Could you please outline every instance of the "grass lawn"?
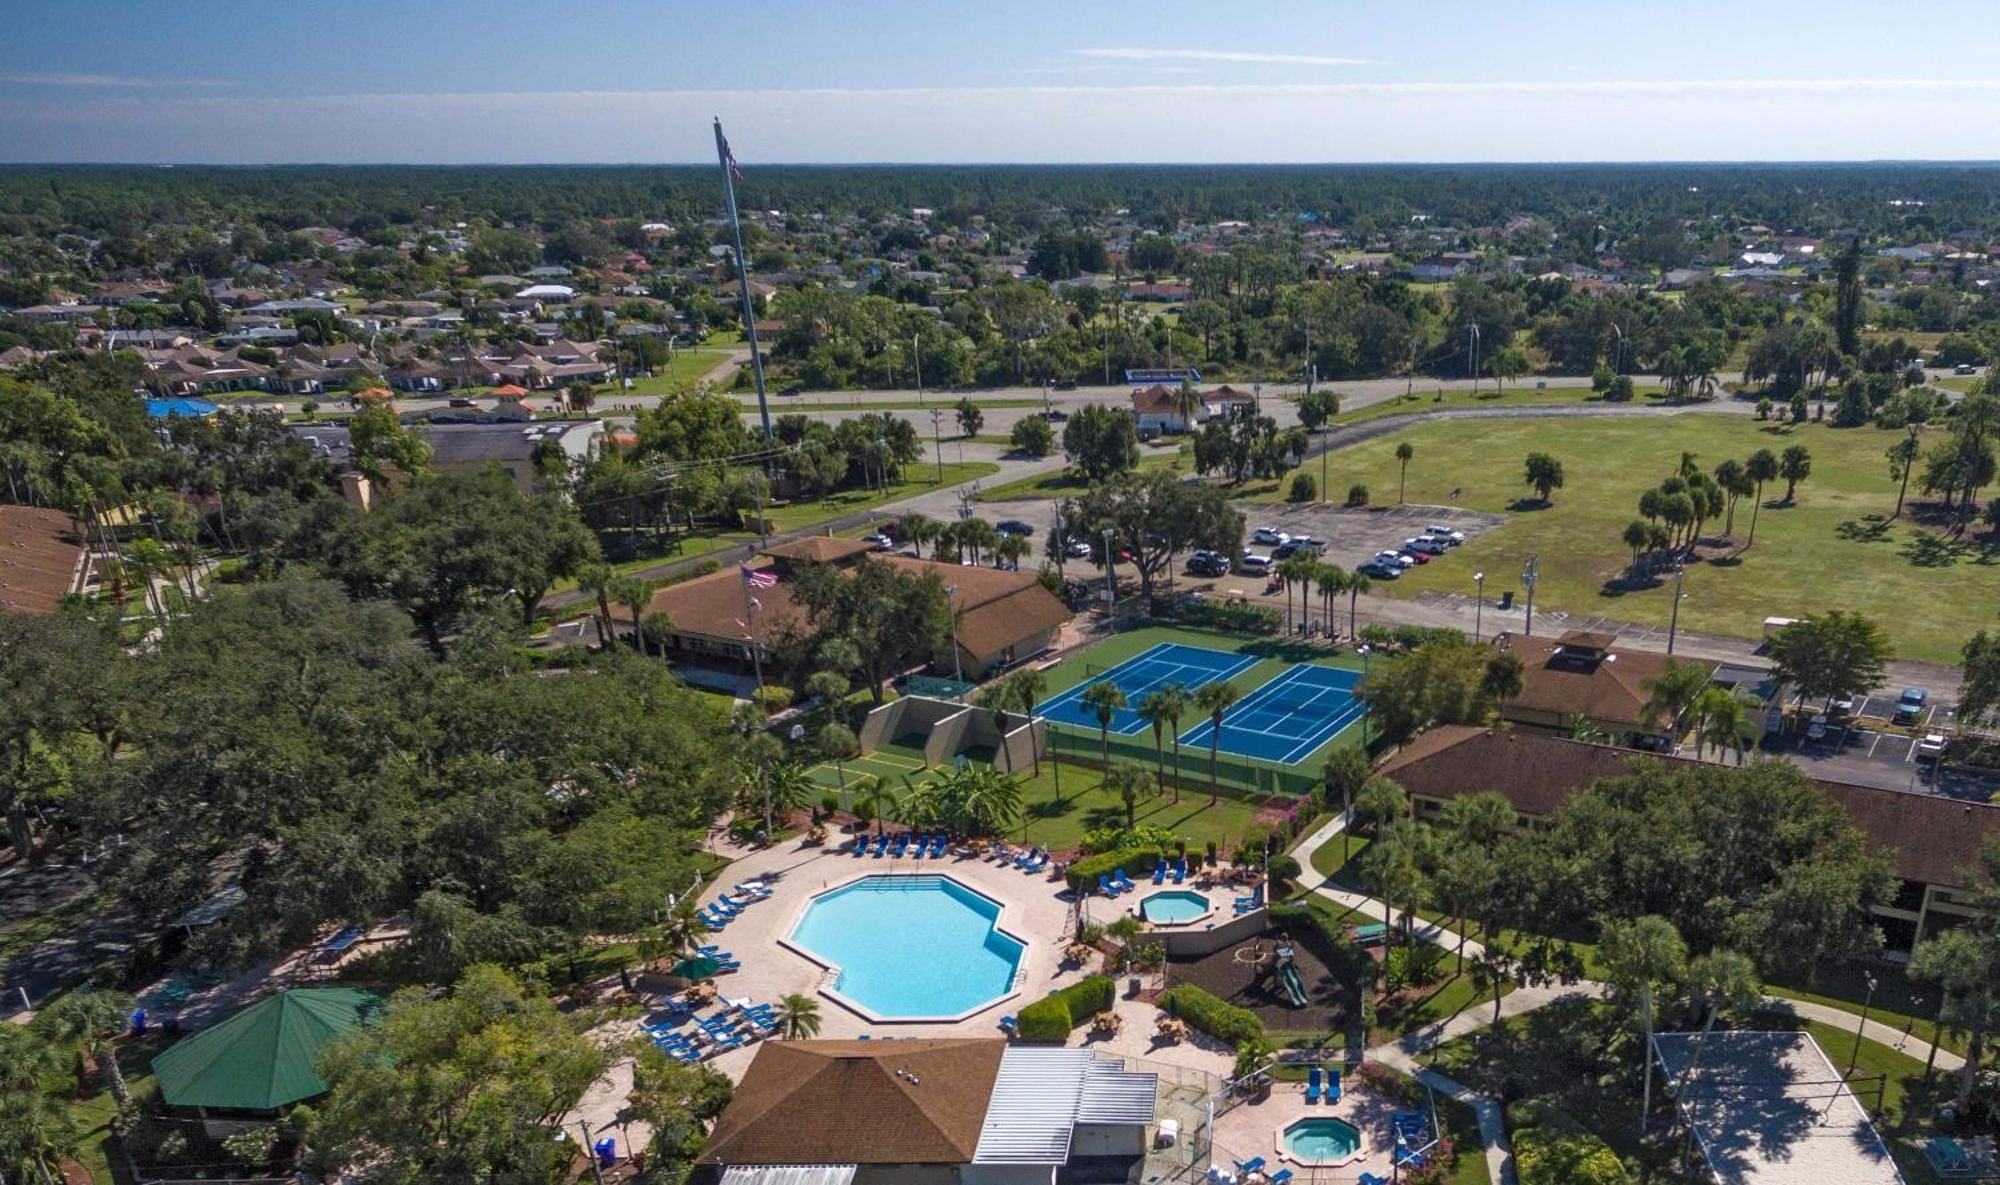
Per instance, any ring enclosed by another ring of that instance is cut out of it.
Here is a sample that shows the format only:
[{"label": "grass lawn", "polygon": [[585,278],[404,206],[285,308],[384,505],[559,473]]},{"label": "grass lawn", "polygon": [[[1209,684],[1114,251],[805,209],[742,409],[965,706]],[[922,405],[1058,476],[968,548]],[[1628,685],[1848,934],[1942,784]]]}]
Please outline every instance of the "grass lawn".
[{"label": "grass lawn", "polygon": [[[1066,469],[1021,479],[981,490],[978,500],[984,502],[1057,498],[1081,494],[1089,488],[1090,482],[1073,470]],[[1194,471],[1191,450],[1184,447],[1171,450],[1153,451],[1142,449],[1137,469],[1141,473],[1164,470],[1180,474],[1190,474]]]},{"label": "grass lawn", "polygon": [[[782,398],[777,396],[775,387],[768,384],[772,413],[852,412],[856,413],[939,409],[953,415],[960,399],[943,396],[928,398],[921,403],[913,399],[897,400],[830,399],[827,392],[809,392],[796,397]],[[996,397],[988,398],[971,397],[973,403],[983,409],[1008,409],[1039,408],[1044,405],[1041,399]],[[732,392],[745,400],[748,410],[755,410],[754,390]],[[956,420],[946,421],[955,427]]]},{"label": "grass lawn", "polygon": [[[41,911],[20,919],[0,929],[0,966],[4,966],[18,956],[43,942],[89,922],[105,906],[108,894],[91,887]],[[157,623],[149,616],[142,621],[147,628]]]},{"label": "grass lawn", "polygon": [[[1379,1008],[1376,1022],[1367,1039],[1370,1046],[1386,1043],[1418,1029],[1444,1022],[1468,1009],[1491,1008],[1493,999],[1490,989],[1482,991],[1467,974],[1453,974],[1456,964],[1452,955],[1456,944],[1444,944],[1443,978],[1422,988],[1404,991],[1398,1000]],[[1291,899],[1321,914],[1338,926],[1381,923],[1381,914],[1350,909],[1317,894],[1304,891]],[[1502,985],[1501,997],[1511,994],[1517,985],[1510,982]]]},{"label": "grass lawn", "polygon": [[703,348],[676,350],[671,361],[655,369],[649,377],[634,379],[632,388],[626,390],[619,384],[612,384],[599,397],[608,401],[615,401],[623,397],[668,395],[689,388],[730,358],[727,349]]},{"label": "grass lawn", "polygon": [[904,480],[890,484],[885,488],[848,490],[835,493],[824,500],[772,507],[766,512],[775,530],[781,532],[807,528],[830,519],[988,476],[999,471],[999,465],[989,462],[946,463],[942,468],[942,480],[937,466],[929,464],[917,464],[904,467]]},{"label": "grass lawn", "polygon": [[[1600,395],[1586,386],[1552,387],[1537,391],[1530,382],[1523,382],[1496,395],[1489,386],[1476,394],[1465,390],[1416,389],[1411,394],[1336,415],[1332,422],[1335,426],[1367,421],[1389,415],[1422,413],[1447,409],[1552,406],[1604,402]],[[1639,406],[1662,403],[1665,390],[1657,386],[1637,387],[1632,405]]]},{"label": "grass lawn", "polygon": [[[1512,513],[1509,523],[1467,544],[1450,562],[1420,567],[1389,587],[1395,596],[1435,589],[1468,593],[1473,569],[1501,574],[1486,594],[1521,593],[1512,576],[1530,555],[1540,555],[1538,606],[1664,625],[1671,614],[1671,581],[1624,592],[1614,586],[1631,559],[1619,536],[1635,515],[1638,496],[1674,471],[1683,450],[1693,452],[1703,468],[1765,448],[1808,447],[1814,465],[1793,506],[1783,505],[1783,483],[1767,485],[1754,548],[1689,568],[1681,627],[1754,639],[1768,615],[1797,616],[1839,607],[1864,613],[1880,622],[1902,657],[1955,663],[1965,638],[1994,622],[1992,593],[2000,545],[1989,532],[1955,544],[1906,515],[1889,523],[1897,495],[1882,454],[1899,434],[1873,428],[1835,429],[1822,424],[1782,425],[1731,415],[1693,413],[1669,419],[1537,419],[1426,424],[1339,451],[1332,459],[1335,487],[1359,481],[1383,504],[1394,502],[1398,485],[1397,445],[1408,441],[1416,450],[1408,472],[1408,502]],[[1565,464],[1567,483],[1546,509],[1516,504],[1529,491],[1520,477],[1526,453],[1549,451]],[[1738,504],[1736,538],[1747,537],[1751,506]],[[1942,437],[1942,429],[1929,429],[1925,447]]]}]

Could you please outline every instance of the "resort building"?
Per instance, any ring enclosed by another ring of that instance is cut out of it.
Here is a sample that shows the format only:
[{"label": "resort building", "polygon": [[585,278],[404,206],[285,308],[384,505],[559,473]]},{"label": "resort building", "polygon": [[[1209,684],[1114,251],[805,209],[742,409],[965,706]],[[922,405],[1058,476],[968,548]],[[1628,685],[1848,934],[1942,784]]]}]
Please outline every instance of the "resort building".
[{"label": "resort building", "polygon": [[[1417,737],[1382,765],[1379,771],[1404,788],[1419,819],[1435,815],[1452,797],[1490,791],[1502,795],[1516,808],[1518,825],[1531,828],[1598,781],[1629,774],[1634,762],[1652,759],[1696,765],[1686,758],[1648,758],[1620,748],[1534,732],[1453,725],[1434,728]],[[1976,915],[1963,891],[1964,871],[1977,865],[1986,839],[2000,835],[2000,807],[1931,795],[1817,780],[1818,787],[1847,811],[1870,842],[1889,857],[1899,884],[1895,897],[1875,910],[1885,940],[1885,957],[1905,961],[1917,942]]]},{"label": "resort building", "polygon": [[61,510],[15,505],[0,505],[0,611],[51,613],[58,609],[67,595],[85,592],[92,573],[88,550],[73,516]]},{"label": "resort building", "polygon": [[1670,663],[1696,661],[1675,659],[1656,652],[1613,649],[1614,634],[1571,630],[1554,638],[1501,633],[1491,643],[1496,651],[1514,654],[1522,663],[1522,690],[1499,708],[1502,719],[1521,726],[1569,734],[1581,723],[1618,745],[1661,745],[1664,741],[1662,725],[1670,727],[1671,722],[1649,723],[1645,709],[1651,695],[1648,685],[1666,671]]},{"label": "resort building", "polygon": [[1145,1157],[1159,1089],[1157,1075],[1127,1070],[1121,1061],[1100,1059],[1087,1048],[1011,1046],[1002,1038],[791,1041],[762,1043],[697,1161],[719,1171],[721,1185],[1052,1185],[1059,1171],[1078,1160],[1131,1164]]},{"label": "resort building", "polygon": [[654,594],[649,610],[666,614],[673,627],[667,641],[668,656],[677,662],[750,670],[752,638],[765,655],[778,638],[811,630],[804,608],[794,600],[795,577],[805,565],[825,564],[848,570],[861,563],[885,563],[917,575],[934,575],[945,589],[955,617],[955,635],[930,659],[933,670],[975,681],[1050,649],[1071,612],[1030,573],[937,562],[901,556],[870,555],[872,545],[856,539],[816,536],[770,545],[759,554],[767,561],[750,570],[773,581],[766,587],[753,588],[735,567],[662,588]]}]

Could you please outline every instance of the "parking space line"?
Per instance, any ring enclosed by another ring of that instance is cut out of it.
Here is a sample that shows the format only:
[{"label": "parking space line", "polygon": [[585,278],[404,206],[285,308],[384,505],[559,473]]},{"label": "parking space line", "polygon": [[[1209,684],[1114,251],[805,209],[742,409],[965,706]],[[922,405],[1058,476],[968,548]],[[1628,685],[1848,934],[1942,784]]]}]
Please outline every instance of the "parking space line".
[{"label": "parking space line", "polygon": [[1914,760],[1918,742],[1916,738],[1911,738],[1908,749],[1902,759],[1905,763]]},{"label": "parking space line", "polygon": [[1869,745],[1868,756],[1873,757],[1885,734],[1878,732],[1873,732],[1873,739]]}]

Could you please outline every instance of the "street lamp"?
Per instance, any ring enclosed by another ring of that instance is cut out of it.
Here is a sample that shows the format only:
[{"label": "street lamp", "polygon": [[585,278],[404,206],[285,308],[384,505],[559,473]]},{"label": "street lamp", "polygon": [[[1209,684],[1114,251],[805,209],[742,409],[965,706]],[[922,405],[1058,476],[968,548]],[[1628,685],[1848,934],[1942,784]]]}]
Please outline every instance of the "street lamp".
[{"label": "street lamp", "polygon": [[1481,621],[1483,613],[1483,587],[1485,576],[1483,570],[1474,573],[1474,579],[1477,587],[1475,617],[1475,642],[1476,646],[1481,640]]},{"label": "street lamp", "polygon": [[955,681],[963,684],[962,668],[956,631],[956,621],[957,611],[951,600],[957,589],[956,585],[945,586],[944,590],[947,594],[953,652]]},{"label": "street lamp", "polygon": [[1115,607],[1115,599],[1114,555],[1112,549],[1114,530],[1110,527],[1106,527],[1101,530],[1106,580],[1107,613]]},{"label": "street lamp", "polygon": [[1670,617],[1670,630],[1667,642],[1666,652],[1670,657],[1674,652],[1680,604],[1683,598],[1683,588],[1685,569],[1684,564],[1675,564],[1675,586]]},{"label": "street lamp", "polygon": [[[1371,664],[1370,657],[1372,653],[1372,647],[1366,643],[1358,646],[1356,652],[1364,659],[1364,682],[1366,682]],[[1369,742],[1369,726],[1370,710],[1367,700],[1363,699],[1364,711],[1362,718],[1363,732],[1363,744],[1365,749]]]},{"label": "street lamp", "polygon": [[1869,1007],[1872,1002],[1872,996],[1878,985],[1875,975],[1871,972],[1865,974],[1866,992],[1864,998],[1864,1004],[1857,1026],[1856,1034],[1849,1062],[1843,1076],[1853,1074],[1858,1059],[1859,1048],[1868,1017]]}]

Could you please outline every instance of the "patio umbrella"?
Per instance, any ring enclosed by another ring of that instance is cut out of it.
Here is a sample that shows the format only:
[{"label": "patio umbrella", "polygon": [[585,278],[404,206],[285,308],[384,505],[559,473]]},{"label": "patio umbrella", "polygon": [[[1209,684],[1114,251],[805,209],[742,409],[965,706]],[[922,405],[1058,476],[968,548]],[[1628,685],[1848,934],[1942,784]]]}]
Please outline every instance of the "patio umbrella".
[{"label": "patio umbrella", "polygon": [[676,976],[691,980],[711,978],[719,971],[721,964],[716,960],[705,956],[684,959],[674,966],[671,973]]}]

